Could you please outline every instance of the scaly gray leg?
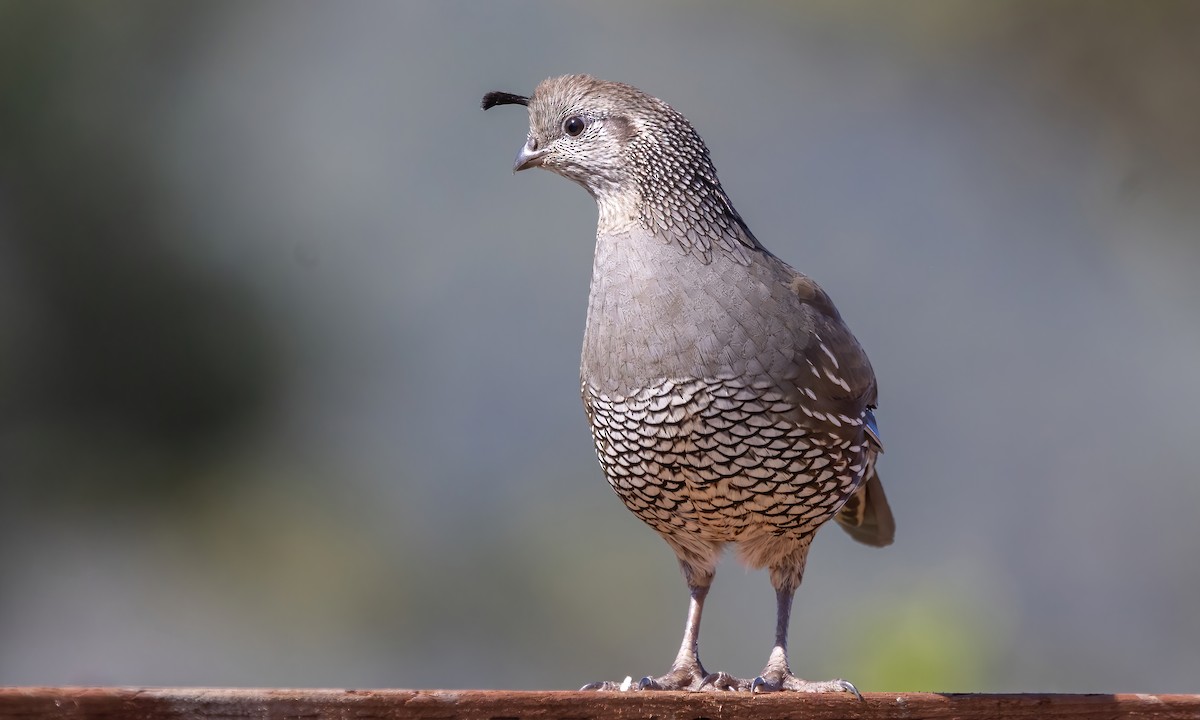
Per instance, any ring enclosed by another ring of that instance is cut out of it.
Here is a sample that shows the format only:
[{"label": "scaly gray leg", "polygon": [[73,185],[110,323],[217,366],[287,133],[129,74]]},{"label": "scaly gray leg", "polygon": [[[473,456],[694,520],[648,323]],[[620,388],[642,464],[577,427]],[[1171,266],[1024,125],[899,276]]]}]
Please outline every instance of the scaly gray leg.
[{"label": "scaly gray leg", "polygon": [[[632,688],[640,690],[699,690],[708,676],[698,657],[698,637],[704,602],[712,579],[712,574],[697,577],[693,577],[685,567],[685,576],[688,580],[690,595],[689,606],[683,639],[677,656],[669,672],[659,677],[645,677]],[[586,684],[581,690],[600,690],[607,691],[623,689],[622,684],[610,681]]]},{"label": "scaly gray leg", "polygon": [[777,588],[777,622],[775,643],[763,672],[749,683],[748,689],[754,692],[792,691],[797,692],[849,692],[862,701],[862,696],[852,683],[839,679],[824,681],[806,681],[794,675],[790,669],[787,656],[787,644],[790,615],[795,589],[786,587]]}]

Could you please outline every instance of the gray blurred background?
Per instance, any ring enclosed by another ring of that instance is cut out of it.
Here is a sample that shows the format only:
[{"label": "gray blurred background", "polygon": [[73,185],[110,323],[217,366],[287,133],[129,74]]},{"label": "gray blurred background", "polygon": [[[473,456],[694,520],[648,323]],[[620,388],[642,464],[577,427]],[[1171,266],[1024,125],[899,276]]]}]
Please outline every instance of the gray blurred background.
[{"label": "gray blurred background", "polygon": [[[1196,467],[1200,343],[1200,4],[1190,2],[604,3],[0,1],[0,10],[0,684],[105,684],[552,688],[665,671],[678,645],[687,597],[669,549],[619,504],[596,465],[578,395],[579,358],[596,210],[586,193],[549,173],[509,174],[528,122],[522,108],[478,109],[485,90],[528,93],[544,76],[579,71],[633,83],[675,105],[706,137],[726,187],[761,241],[825,285],[873,359],[881,384],[882,474],[898,521],[897,544],[879,552],[829,529],[818,537],[793,618],[793,667],[808,678],[849,677],[867,691],[1200,691],[1200,490]],[[762,667],[773,632],[773,599],[767,578],[727,561],[718,572],[700,643],[708,667],[750,676]]]}]

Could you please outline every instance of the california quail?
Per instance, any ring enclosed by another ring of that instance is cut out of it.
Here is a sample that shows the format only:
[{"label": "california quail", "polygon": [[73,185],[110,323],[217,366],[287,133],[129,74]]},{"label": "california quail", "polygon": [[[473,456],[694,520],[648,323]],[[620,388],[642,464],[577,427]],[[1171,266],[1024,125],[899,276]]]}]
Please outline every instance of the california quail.
[{"label": "california quail", "polygon": [[[668,674],[640,681],[641,689],[719,689],[859,692],[847,681],[808,682],[792,675],[787,658],[788,617],[815,531],[833,517],[859,542],[883,547],[893,540],[894,522],[874,465],[881,446],[873,412],[878,391],[870,362],[827,295],[816,283],[771,254],[753,235],[720,185],[706,146],[686,119],[664,102],[629,86],[579,74],[543,80],[530,97],[492,91],[483,97],[483,109],[502,104],[527,105],[530,118],[529,137],[515,159],[514,171],[539,166],[581,184],[597,201],[599,218],[581,366],[582,397],[599,460],[612,487],[630,510],[659,533],[676,553],[691,596],[682,646]],[[775,643],[763,673],[750,681],[705,671],[698,657],[698,634],[703,604],[724,544],[733,542],[743,563],[768,570],[778,600]],[[605,681],[584,688],[615,689],[619,685]]]}]

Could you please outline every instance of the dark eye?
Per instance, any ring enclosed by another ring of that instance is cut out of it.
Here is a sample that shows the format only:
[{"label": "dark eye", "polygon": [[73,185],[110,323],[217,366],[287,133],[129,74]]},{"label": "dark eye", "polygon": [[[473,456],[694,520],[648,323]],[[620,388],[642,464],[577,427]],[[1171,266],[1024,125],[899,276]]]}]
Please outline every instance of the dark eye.
[{"label": "dark eye", "polygon": [[586,124],[583,118],[579,116],[573,116],[566,119],[563,124],[563,131],[569,136],[575,137],[581,134],[585,128]]}]

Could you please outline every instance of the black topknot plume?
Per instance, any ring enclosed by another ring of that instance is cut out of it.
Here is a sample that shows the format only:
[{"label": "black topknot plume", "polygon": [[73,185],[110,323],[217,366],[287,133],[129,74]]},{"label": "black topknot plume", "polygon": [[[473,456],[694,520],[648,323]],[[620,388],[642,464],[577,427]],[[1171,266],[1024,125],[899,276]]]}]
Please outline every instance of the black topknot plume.
[{"label": "black topknot plume", "polygon": [[529,98],[524,96],[498,91],[493,91],[485,94],[482,99],[481,106],[484,111],[490,108],[498,105],[511,104],[516,104],[528,106]]}]

